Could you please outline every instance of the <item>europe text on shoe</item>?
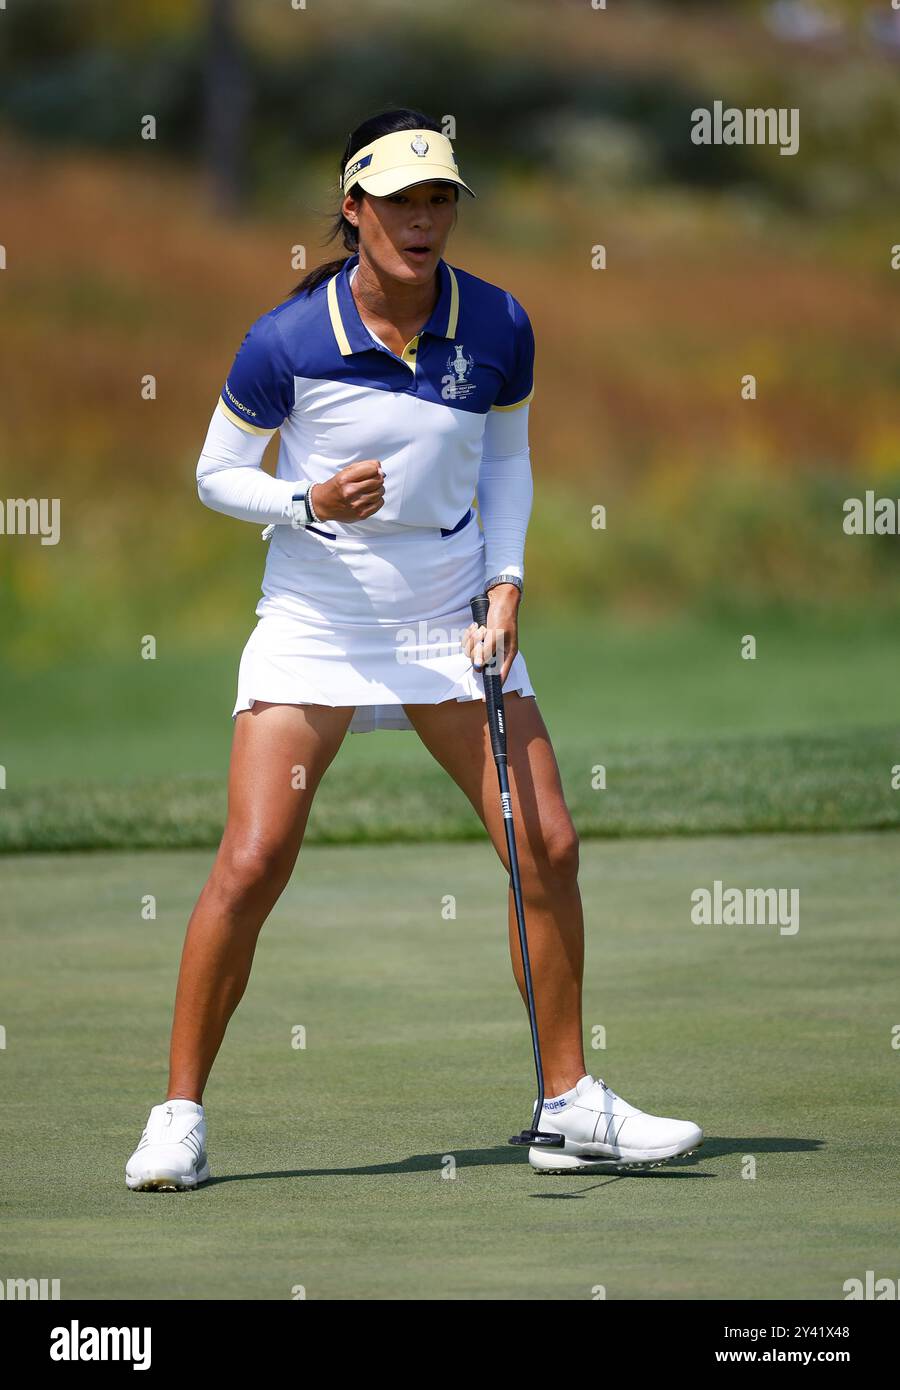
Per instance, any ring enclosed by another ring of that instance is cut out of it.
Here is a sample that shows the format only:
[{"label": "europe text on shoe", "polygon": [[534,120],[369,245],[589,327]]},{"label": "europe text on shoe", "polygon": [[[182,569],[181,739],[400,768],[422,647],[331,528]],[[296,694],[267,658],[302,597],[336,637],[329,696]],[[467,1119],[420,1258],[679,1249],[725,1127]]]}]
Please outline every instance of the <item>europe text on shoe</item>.
[{"label": "europe text on shoe", "polygon": [[210,1175],[206,1152],[206,1123],[202,1106],[190,1100],[170,1100],[152,1108],[139,1144],[126,1165],[126,1183],[129,1189],[144,1191],[180,1191],[192,1189],[209,1179]]},{"label": "europe text on shoe", "polygon": [[693,1122],[650,1115],[627,1103],[601,1080],[587,1075],[577,1083],[575,1095],[561,1108],[547,1109],[546,1103],[538,1119],[537,1128],[563,1134],[566,1142],[562,1149],[532,1146],[529,1150],[529,1160],[533,1168],[542,1172],[569,1172],[575,1169],[598,1169],[631,1166],[653,1166],[667,1159],[692,1152],[703,1142],[703,1131]]}]

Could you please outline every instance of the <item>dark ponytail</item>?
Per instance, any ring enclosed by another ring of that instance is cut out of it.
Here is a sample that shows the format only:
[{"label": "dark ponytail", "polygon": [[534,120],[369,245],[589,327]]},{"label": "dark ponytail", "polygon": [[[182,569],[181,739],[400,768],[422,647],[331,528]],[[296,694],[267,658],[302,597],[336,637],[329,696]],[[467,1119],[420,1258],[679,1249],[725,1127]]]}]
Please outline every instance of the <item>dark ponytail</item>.
[{"label": "dark ponytail", "polygon": [[[443,133],[441,125],[420,111],[410,108],[392,108],[376,114],[364,121],[351,132],[344,149],[340,164],[341,179],[348,162],[357,151],[382,136],[404,130],[428,129]],[[339,209],[324,240],[324,245],[340,236],[343,244],[349,255],[322,263],[309,272],[293,290],[292,294],[310,293],[319,285],[333,276],[358,249],[358,228],[348,221]],[[359,184],[353,184],[347,192],[358,202],[366,195]],[[457,186],[454,196],[458,202],[459,190]]]}]

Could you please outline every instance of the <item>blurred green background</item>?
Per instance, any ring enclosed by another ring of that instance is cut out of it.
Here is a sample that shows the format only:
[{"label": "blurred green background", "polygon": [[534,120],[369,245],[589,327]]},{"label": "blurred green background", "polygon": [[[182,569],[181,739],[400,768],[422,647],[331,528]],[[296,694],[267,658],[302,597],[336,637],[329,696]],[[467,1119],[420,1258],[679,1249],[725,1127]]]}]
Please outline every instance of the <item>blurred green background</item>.
[{"label": "blurred green background", "polygon": [[[0,159],[6,192],[0,496],[60,498],[63,535],[55,547],[27,535],[0,538],[4,797],[0,849],[217,843],[238,659],[253,622],[264,556],[258,529],[209,512],[197,499],[193,473],[217,393],[247,326],[301,278],[291,256],[303,246],[308,267],[343,252],[323,239],[335,209],[338,160],[349,129],[378,108],[408,104],[450,121],[461,168],[480,196],[462,205],[447,260],[512,291],[528,308],[538,339],[531,442],[536,494],[528,541],[521,641],[583,834],[896,825],[890,767],[900,759],[897,717],[900,542],[896,536],[845,536],[842,502],[865,491],[900,498],[899,346],[894,245],[899,241],[900,28],[889,3],[628,3],[595,10],[588,0],[508,0],[423,7],[408,0],[336,0],[295,10],[283,0],[32,1],[10,7],[0,26]],[[410,733],[350,738],[316,800],[312,839],[479,835],[482,827]],[[691,111],[714,103],[800,109],[800,152],[692,144]],[[617,772],[602,799],[590,779],[597,763]],[[757,661],[740,660],[742,635],[758,638]],[[157,638],[157,660],[140,659],[144,634]],[[744,375],[757,377],[758,399],[741,399]],[[156,117],[156,139],[140,138],[145,116]],[[141,397],[144,377],[156,378],[155,399]],[[606,507],[606,529],[591,525],[596,506]]]}]

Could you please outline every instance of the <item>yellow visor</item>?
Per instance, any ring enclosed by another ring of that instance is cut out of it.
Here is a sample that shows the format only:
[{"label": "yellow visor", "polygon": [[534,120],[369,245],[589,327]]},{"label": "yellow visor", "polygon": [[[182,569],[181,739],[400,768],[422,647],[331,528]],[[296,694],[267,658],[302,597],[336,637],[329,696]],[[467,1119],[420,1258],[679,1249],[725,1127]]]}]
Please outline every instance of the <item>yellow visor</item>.
[{"label": "yellow visor", "polygon": [[460,177],[451,143],[448,137],[434,130],[404,130],[385,135],[357,151],[348,162],[340,183],[343,194],[355,183],[374,196],[386,196],[416,184],[440,180],[457,184],[474,198],[474,192]]}]

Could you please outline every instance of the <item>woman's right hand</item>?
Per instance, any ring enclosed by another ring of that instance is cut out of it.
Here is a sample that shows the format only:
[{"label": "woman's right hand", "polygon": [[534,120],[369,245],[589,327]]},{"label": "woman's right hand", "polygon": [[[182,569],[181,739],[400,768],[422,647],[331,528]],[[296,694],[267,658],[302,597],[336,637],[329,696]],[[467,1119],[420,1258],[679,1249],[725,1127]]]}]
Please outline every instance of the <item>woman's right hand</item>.
[{"label": "woman's right hand", "polygon": [[310,490],[310,499],[315,515],[324,521],[352,522],[365,519],[381,508],[384,503],[384,475],[379,460],[370,459],[343,467],[327,482],[314,484]]}]

